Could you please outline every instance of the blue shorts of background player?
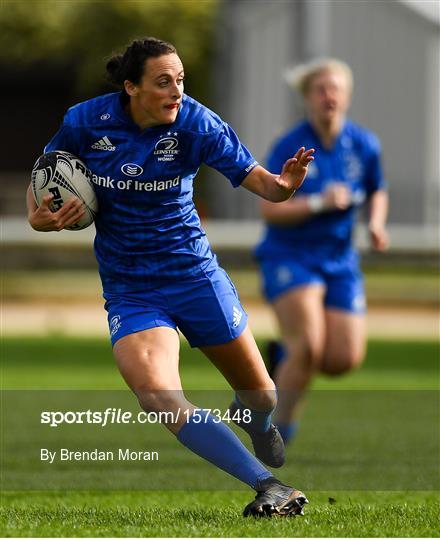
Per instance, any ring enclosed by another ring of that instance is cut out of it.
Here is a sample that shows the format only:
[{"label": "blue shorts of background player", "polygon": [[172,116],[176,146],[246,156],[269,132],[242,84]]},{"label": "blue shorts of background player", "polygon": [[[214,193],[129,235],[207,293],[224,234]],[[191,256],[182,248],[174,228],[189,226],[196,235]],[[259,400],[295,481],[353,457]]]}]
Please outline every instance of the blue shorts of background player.
[{"label": "blue shorts of background player", "polygon": [[181,331],[192,347],[201,347],[226,343],[240,336],[246,327],[247,315],[241,304],[235,287],[224,270],[219,266],[200,277],[172,282],[146,291],[121,294],[104,294],[106,301],[105,308],[108,313],[108,321],[112,345],[125,336],[156,327],[167,327]]},{"label": "blue shorts of background player", "polygon": [[284,259],[271,259],[263,260],[260,267],[263,281],[263,291],[267,301],[272,302],[287,291],[314,284],[320,284],[326,289],[323,301],[325,308],[333,308],[357,314],[364,314],[366,305],[363,275],[360,270],[357,255],[353,254],[338,261],[323,259],[319,257],[304,259],[299,256],[294,256]]}]

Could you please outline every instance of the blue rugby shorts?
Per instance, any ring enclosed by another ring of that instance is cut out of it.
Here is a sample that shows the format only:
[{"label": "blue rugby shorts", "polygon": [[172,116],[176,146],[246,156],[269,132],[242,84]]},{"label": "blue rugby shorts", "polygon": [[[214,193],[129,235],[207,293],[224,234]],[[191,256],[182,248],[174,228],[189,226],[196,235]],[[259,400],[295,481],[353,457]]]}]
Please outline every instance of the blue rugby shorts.
[{"label": "blue rugby shorts", "polygon": [[352,254],[339,260],[308,256],[303,258],[299,255],[283,259],[265,259],[259,262],[262,278],[263,294],[269,302],[273,302],[286,292],[315,283],[324,285],[325,290],[324,305],[329,308],[334,308],[360,314],[365,312],[366,304],[363,276],[360,270],[357,254]]},{"label": "blue rugby shorts", "polygon": [[237,291],[226,272],[220,266],[203,276],[191,279],[186,279],[166,284],[155,289],[139,292],[117,294],[104,292],[105,308],[108,313],[108,321],[111,341],[113,345],[124,336],[155,327],[168,327],[180,330],[193,348],[226,343],[238,337],[246,327],[247,315],[239,299]]}]

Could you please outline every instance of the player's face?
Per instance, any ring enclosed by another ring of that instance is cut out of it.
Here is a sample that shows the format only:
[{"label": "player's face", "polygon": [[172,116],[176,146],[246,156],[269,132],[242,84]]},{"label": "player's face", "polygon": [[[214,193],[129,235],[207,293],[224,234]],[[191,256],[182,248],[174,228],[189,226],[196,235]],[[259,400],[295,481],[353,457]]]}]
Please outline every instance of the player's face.
[{"label": "player's face", "polygon": [[316,75],[312,80],[307,94],[305,98],[306,105],[311,116],[319,122],[330,122],[344,116],[350,104],[350,93],[346,79],[343,73],[337,70],[326,70]]},{"label": "player's face", "polygon": [[149,58],[145,63],[143,75],[138,85],[126,81],[125,87],[130,96],[130,107],[132,115],[135,121],[144,127],[173,123],[176,119],[182,99],[184,74],[183,66],[179,57],[173,53],[154,58]]}]

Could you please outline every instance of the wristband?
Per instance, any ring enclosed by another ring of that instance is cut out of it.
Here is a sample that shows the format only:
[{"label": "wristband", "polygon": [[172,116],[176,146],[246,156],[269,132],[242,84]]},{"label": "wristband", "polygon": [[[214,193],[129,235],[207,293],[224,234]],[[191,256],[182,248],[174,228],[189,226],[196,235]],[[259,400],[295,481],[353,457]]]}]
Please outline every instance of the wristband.
[{"label": "wristband", "polygon": [[310,210],[312,214],[316,214],[322,212],[324,209],[324,199],[322,195],[318,194],[313,194],[309,196],[308,195],[307,202]]}]

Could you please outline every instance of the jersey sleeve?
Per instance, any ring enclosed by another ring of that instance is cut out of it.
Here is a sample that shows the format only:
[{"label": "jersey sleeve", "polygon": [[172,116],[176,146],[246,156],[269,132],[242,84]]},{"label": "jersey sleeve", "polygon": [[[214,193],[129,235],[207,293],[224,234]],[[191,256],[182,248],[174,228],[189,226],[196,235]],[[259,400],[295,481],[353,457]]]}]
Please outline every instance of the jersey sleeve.
[{"label": "jersey sleeve", "polygon": [[78,128],[73,127],[68,118],[68,114],[65,115],[63,123],[58,131],[47,144],[44,149],[44,153],[57,150],[67,151],[79,157],[80,147],[78,139]]},{"label": "jersey sleeve", "polygon": [[206,140],[203,141],[202,156],[202,161],[217,170],[229,179],[233,187],[238,187],[249,173],[258,163],[246,147],[241,143],[233,129],[227,124],[223,122],[220,127],[211,133],[206,135]]},{"label": "jersey sleeve", "polygon": [[368,154],[365,173],[366,191],[368,196],[378,190],[386,189],[386,183],[383,171],[381,153],[381,145],[379,140],[376,136],[370,135],[368,142]]}]

